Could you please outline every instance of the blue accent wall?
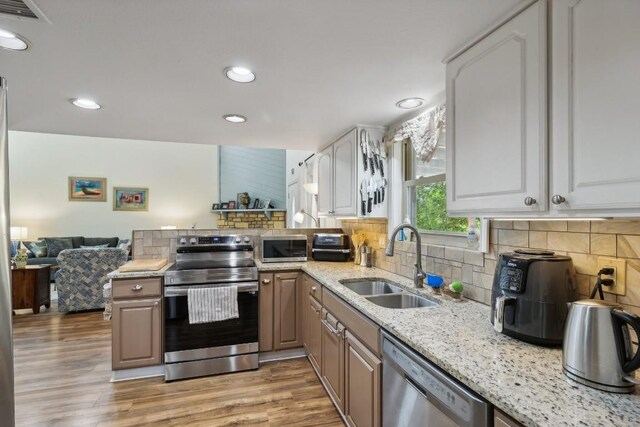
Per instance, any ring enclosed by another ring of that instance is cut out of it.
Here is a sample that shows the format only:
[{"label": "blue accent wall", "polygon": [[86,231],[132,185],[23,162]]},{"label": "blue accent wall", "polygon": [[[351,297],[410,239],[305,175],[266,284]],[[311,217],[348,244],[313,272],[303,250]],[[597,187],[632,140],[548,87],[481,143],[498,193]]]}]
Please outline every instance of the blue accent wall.
[{"label": "blue accent wall", "polygon": [[262,202],[266,199],[271,199],[271,203],[275,208],[286,209],[286,149],[267,149],[247,147],[221,146],[219,158],[220,164],[220,194],[221,202],[226,202],[232,200],[237,200],[237,193],[248,192],[252,200],[259,198]]}]

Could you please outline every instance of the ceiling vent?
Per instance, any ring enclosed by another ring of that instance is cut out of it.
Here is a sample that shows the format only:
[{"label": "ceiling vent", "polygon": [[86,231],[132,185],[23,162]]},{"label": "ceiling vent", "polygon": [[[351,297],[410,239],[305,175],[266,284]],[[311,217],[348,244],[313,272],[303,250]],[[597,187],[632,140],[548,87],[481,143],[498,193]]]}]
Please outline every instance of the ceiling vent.
[{"label": "ceiling vent", "polygon": [[36,5],[32,0],[0,0],[0,16],[18,19],[39,20],[41,19],[50,23],[50,22],[40,9]]}]

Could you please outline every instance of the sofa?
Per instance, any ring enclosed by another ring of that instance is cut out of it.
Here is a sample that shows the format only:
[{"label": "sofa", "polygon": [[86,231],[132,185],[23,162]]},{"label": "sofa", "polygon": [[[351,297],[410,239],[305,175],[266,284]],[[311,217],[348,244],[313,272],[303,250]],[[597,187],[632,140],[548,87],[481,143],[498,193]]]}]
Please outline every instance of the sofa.
[{"label": "sofa", "polygon": [[[23,241],[18,243],[22,246],[26,248],[28,257],[27,265],[42,264],[50,264],[55,267],[51,269],[51,281],[54,281],[58,263],[57,257],[60,251],[67,249],[78,249],[86,247],[100,247],[119,248],[130,251],[130,240],[116,237],[94,237],[73,236],[69,237],[45,237],[39,238],[35,241]],[[11,245],[15,248],[18,245]]]},{"label": "sofa", "polygon": [[56,258],[59,266],[55,279],[58,293],[58,311],[63,312],[82,311],[96,309],[103,309],[105,304],[103,293],[103,285],[109,282],[107,274],[117,269],[127,261],[128,255],[126,250],[118,248],[95,248],[63,249]]}]

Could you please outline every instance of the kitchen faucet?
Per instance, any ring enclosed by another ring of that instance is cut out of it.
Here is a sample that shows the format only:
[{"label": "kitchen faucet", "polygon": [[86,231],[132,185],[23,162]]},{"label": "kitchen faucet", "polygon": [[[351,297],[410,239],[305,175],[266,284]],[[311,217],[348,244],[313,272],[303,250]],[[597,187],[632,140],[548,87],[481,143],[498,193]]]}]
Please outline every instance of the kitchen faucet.
[{"label": "kitchen faucet", "polygon": [[411,229],[416,237],[416,259],[414,279],[414,285],[418,288],[423,288],[423,281],[425,274],[422,269],[421,260],[421,238],[419,233],[417,229],[410,224],[401,224],[395,228],[391,234],[390,238],[385,249],[385,255],[389,256],[393,256],[394,252],[395,237],[400,230],[406,228]]}]

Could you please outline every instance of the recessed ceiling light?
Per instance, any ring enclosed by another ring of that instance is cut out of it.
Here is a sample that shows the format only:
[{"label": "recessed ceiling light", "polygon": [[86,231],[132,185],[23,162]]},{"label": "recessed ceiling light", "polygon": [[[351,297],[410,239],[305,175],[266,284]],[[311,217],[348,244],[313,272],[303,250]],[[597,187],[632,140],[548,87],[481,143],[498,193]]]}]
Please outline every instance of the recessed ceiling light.
[{"label": "recessed ceiling light", "polygon": [[225,73],[228,78],[233,81],[241,83],[248,83],[254,81],[256,77],[254,73],[250,69],[243,67],[239,67],[236,66],[232,67],[228,67],[225,69]]},{"label": "recessed ceiling light", "polygon": [[22,51],[27,50],[29,46],[26,40],[21,36],[15,33],[6,30],[0,29],[0,47],[9,50],[18,51]]},{"label": "recessed ceiling light", "polygon": [[235,123],[242,123],[246,121],[246,117],[238,114],[228,114],[223,116],[224,119],[230,122]]},{"label": "recessed ceiling light", "polygon": [[101,105],[92,100],[88,99],[80,98],[74,98],[69,101],[74,105],[81,108],[93,110],[101,109]]},{"label": "recessed ceiling light", "polygon": [[412,109],[417,108],[423,105],[424,103],[424,99],[420,98],[408,98],[400,101],[396,103],[397,108],[408,109]]}]

